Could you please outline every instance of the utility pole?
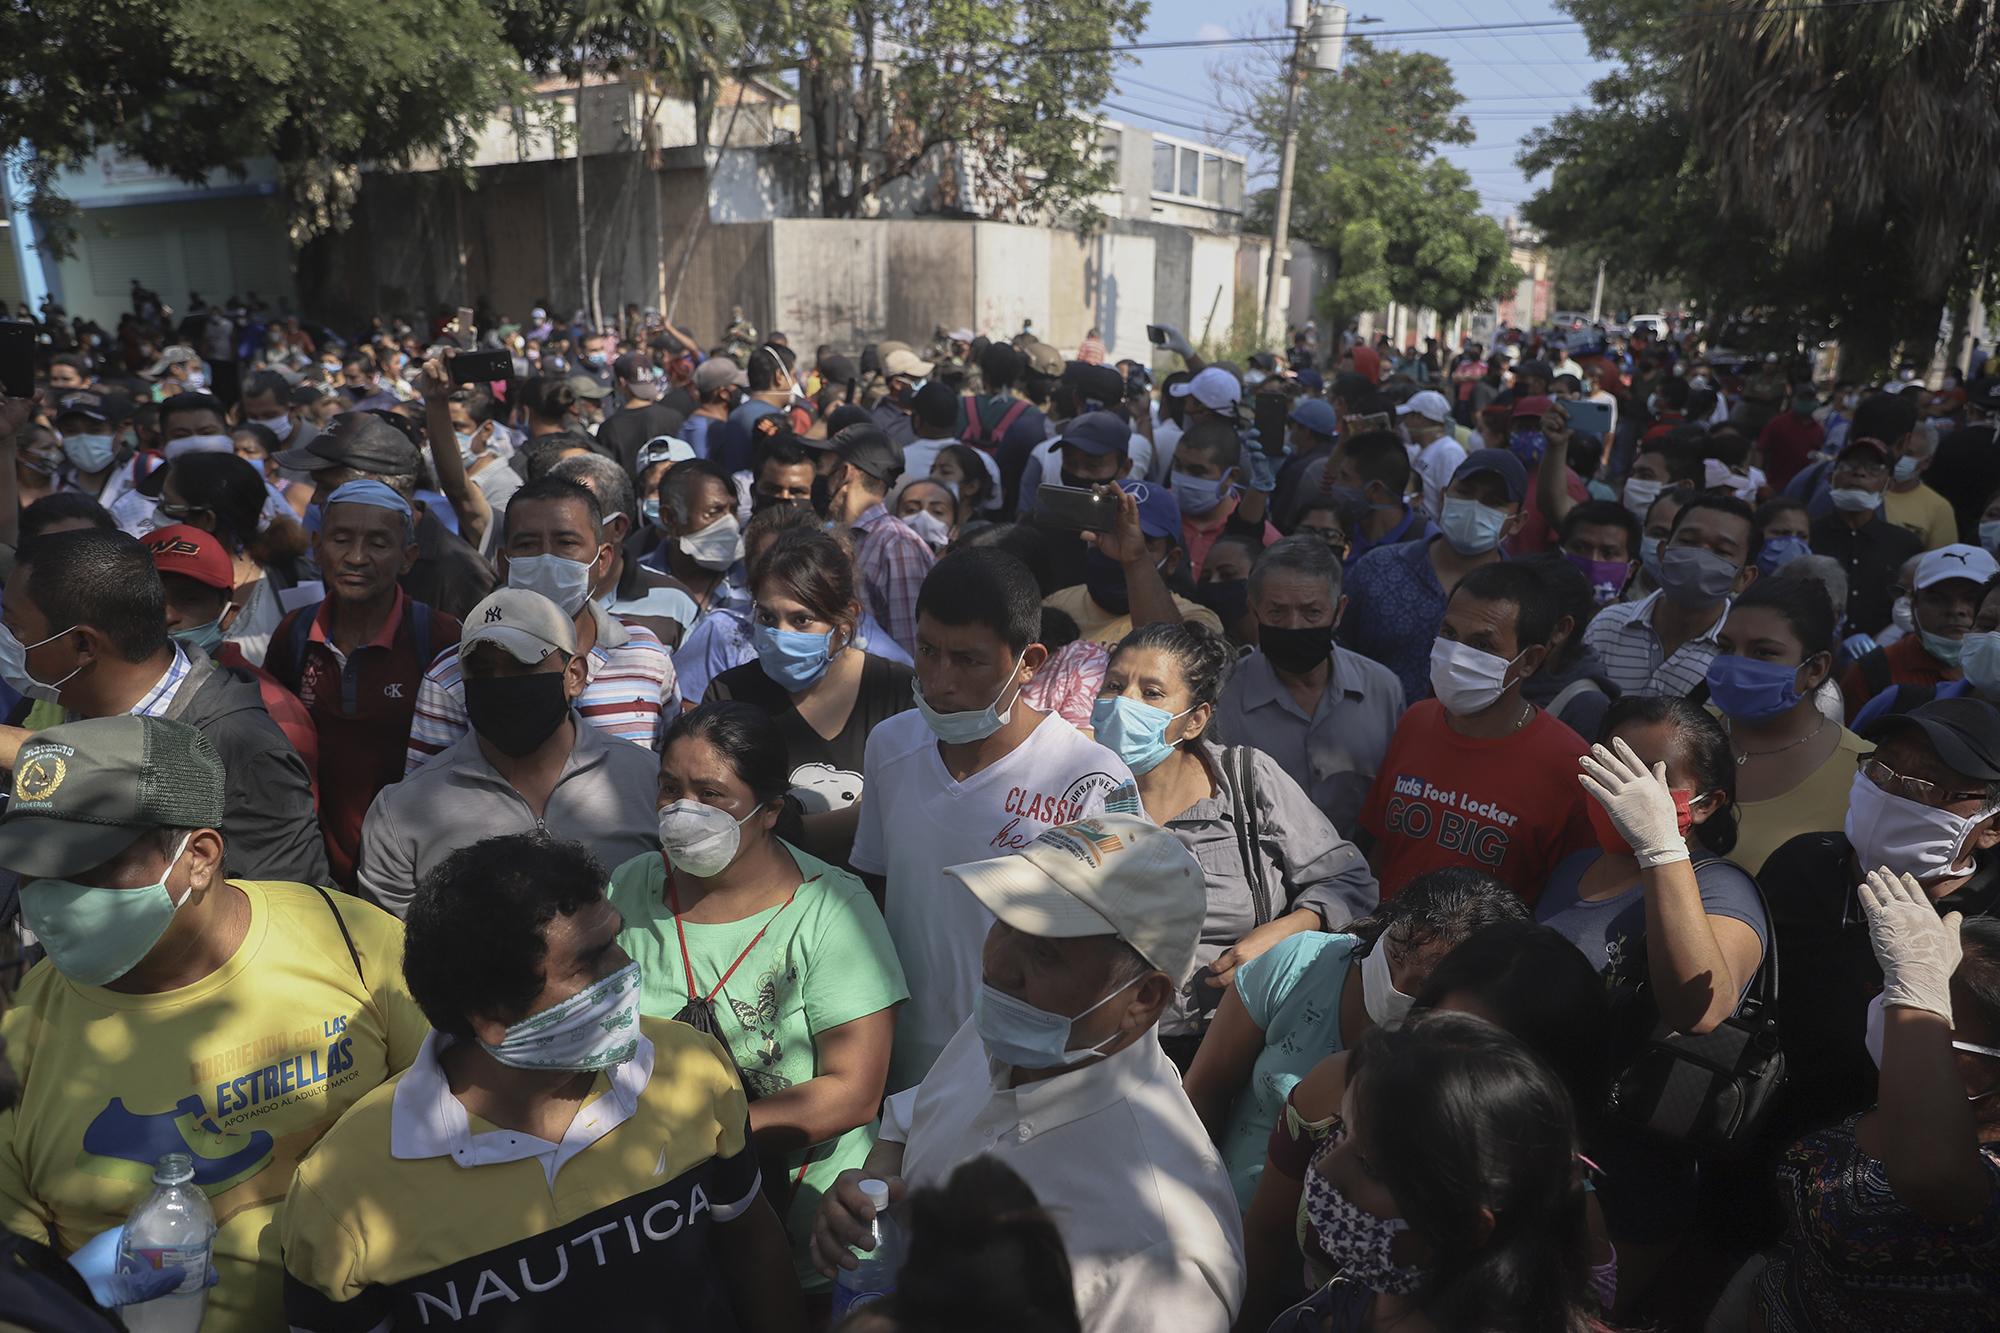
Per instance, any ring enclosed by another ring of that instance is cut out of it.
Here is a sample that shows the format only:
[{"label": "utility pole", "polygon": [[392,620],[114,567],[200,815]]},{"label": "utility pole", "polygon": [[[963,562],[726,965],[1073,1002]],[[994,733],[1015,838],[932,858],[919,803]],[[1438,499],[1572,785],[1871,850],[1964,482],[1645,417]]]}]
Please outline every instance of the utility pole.
[{"label": "utility pole", "polygon": [[1262,337],[1274,340],[1283,337],[1279,322],[1279,293],[1287,258],[1300,104],[1307,71],[1338,71],[1348,11],[1338,4],[1309,5],[1308,0],[1289,0],[1287,24],[1297,34],[1289,63],[1287,105],[1284,121],[1272,239],[1260,327]]},{"label": "utility pole", "polygon": [[1601,322],[1603,293],[1605,273],[1605,261],[1600,259],[1597,264],[1597,269],[1591,316],[1593,324]]}]

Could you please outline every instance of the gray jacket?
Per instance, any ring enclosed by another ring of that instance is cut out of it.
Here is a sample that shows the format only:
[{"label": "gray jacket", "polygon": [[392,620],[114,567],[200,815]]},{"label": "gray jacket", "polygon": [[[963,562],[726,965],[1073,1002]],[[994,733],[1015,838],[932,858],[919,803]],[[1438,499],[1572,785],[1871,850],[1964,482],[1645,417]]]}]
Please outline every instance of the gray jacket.
[{"label": "gray jacket", "polygon": [[359,894],[402,918],[421,879],[454,850],[497,835],[541,830],[553,837],[583,842],[607,870],[633,857],[659,850],[655,799],[658,759],[650,749],[611,737],[572,712],[576,741],[541,818],[483,756],[476,733],[468,733],[417,771],[378,793],[365,819],[357,866]]},{"label": "gray jacket", "polygon": [[[1338,832],[1297,783],[1268,754],[1251,749],[1251,777],[1259,838],[1254,851],[1270,890],[1272,920],[1300,907],[1317,911],[1324,929],[1335,930],[1376,908],[1380,889],[1361,852]],[[1207,880],[1208,904],[1195,959],[1202,968],[1255,927],[1255,900],[1236,825],[1235,774],[1229,751],[1204,739],[1198,751],[1216,787],[1215,794],[1194,804],[1166,825],[1194,855]],[[1161,1019],[1161,1031],[1168,1035],[1194,1031],[1205,1025],[1190,1014],[1183,998]]]}]

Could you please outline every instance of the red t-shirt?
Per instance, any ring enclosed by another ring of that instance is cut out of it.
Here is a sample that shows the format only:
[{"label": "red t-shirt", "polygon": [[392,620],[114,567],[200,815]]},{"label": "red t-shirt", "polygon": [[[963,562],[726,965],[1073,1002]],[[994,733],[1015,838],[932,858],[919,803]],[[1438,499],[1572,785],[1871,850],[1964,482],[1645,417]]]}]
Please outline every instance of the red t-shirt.
[{"label": "red t-shirt", "polygon": [[[1547,520],[1540,508],[1531,473],[1531,482],[1523,508],[1523,523],[1517,534],[1506,543],[1505,550],[1509,556],[1518,557],[1534,554],[1551,549],[1556,544],[1559,534]],[[1581,503],[1591,498],[1586,484],[1574,470],[1565,468],[1566,493],[1572,502]]]},{"label": "red t-shirt", "polygon": [[1361,826],[1376,840],[1382,900],[1390,900],[1418,875],[1437,868],[1462,865],[1490,872],[1533,905],[1555,865],[1571,852],[1596,844],[1583,803],[1589,799],[1578,781],[1579,759],[1589,749],[1577,733],[1541,709],[1520,732],[1496,739],[1471,738],[1450,729],[1442,705],[1434,698],[1412,704],[1395,730],[1362,813]]},{"label": "red t-shirt", "polygon": [[1760,432],[1757,443],[1765,473],[1773,489],[1782,489],[1807,463],[1809,456],[1825,443],[1824,427],[1810,417],[1802,418],[1787,410],[1772,418]]}]

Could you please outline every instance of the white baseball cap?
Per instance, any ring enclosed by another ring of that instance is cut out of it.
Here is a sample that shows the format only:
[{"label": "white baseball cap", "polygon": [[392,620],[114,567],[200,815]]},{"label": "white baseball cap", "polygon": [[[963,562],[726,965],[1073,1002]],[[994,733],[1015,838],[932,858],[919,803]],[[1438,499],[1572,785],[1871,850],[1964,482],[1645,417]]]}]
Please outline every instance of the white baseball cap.
[{"label": "white baseball cap", "polygon": [[1115,935],[1180,986],[1190,977],[1207,904],[1206,880],[1198,864],[1177,836],[1140,816],[1108,813],[1046,830],[1020,852],[945,869],[998,918],[1023,934],[1055,939]]},{"label": "white baseball cap", "polygon": [[1451,407],[1444,395],[1434,390],[1425,390],[1412,395],[1410,399],[1397,407],[1397,414],[1404,416],[1415,414],[1437,423],[1449,423],[1452,418]]},{"label": "white baseball cap", "polygon": [[1983,585],[2000,573],[2000,565],[1991,554],[1981,547],[1961,543],[1943,546],[1927,552],[1919,559],[1913,581],[1915,589],[1920,590],[1950,579],[1965,579]]},{"label": "white baseball cap", "polygon": [[1175,396],[1192,396],[1205,407],[1217,411],[1234,407],[1240,400],[1243,388],[1234,375],[1219,366],[1209,366],[1201,370],[1189,380],[1172,386],[1169,391]]}]

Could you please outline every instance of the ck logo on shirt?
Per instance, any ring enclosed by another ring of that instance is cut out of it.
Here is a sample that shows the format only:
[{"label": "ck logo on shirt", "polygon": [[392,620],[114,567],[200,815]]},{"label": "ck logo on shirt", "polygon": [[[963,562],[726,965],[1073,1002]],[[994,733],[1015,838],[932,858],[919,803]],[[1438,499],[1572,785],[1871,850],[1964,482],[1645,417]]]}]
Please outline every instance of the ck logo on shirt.
[{"label": "ck logo on shirt", "polygon": [[1503,863],[1510,847],[1510,831],[1518,822],[1518,816],[1489,801],[1479,800],[1462,791],[1440,788],[1417,775],[1398,775],[1385,811],[1386,830],[1412,839],[1432,841],[1444,849],[1496,868]]},{"label": "ck logo on shirt", "polygon": [[383,686],[383,693],[386,698],[399,699],[404,698],[402,682],[389,682]]}]

